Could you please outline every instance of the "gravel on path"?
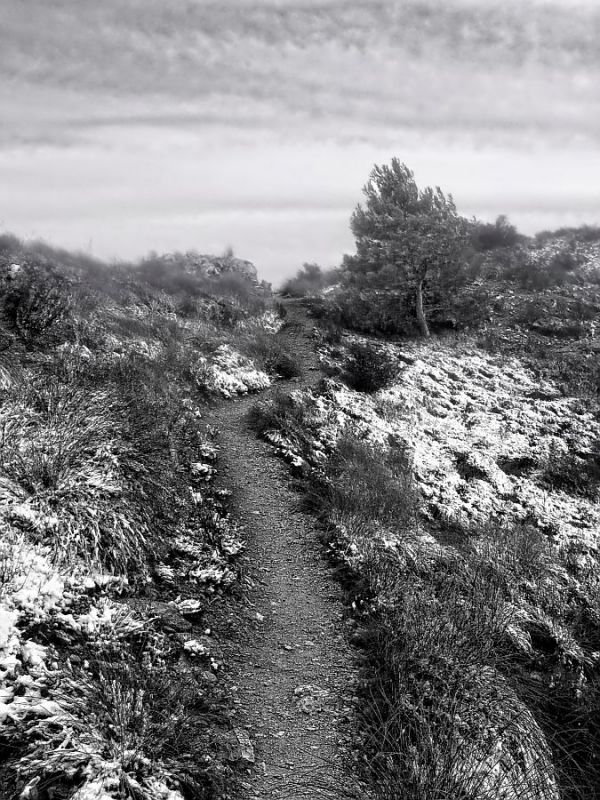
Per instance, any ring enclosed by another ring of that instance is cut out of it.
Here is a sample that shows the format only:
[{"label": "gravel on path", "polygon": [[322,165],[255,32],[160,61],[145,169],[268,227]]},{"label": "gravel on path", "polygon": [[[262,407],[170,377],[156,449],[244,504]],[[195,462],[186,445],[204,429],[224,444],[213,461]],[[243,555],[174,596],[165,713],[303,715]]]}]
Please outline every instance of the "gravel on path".
[{"label": "gravel on path", "polygon": [[[219,431],[221,483],[233,492],[233,513],[246,530],[246,551],[243,561],[247,591],[244,604],[229,609],[230,634],[222,644],[235,686],[235,729],[248,734],[254,750],[247,762],[249,774],[244,783],[249,799],[344,798],[361,796],[353,787],[344,756],[348,751],[348,730],[356,673],[353,650],[344,637],[342,593],[323,556],[314,520],[299,509],[299,496],[291,489],[287,468],[247,426],[245,417],[256,398],[248,397],[222,404],[211,416],[211,422]],[[290,304],[288,314],[294,324],[283,334],[303,369],[303,376],[296,385],[300,388],[315,383],[319,377],[317,360],[310,337],[310,325],[302,309]]]}]

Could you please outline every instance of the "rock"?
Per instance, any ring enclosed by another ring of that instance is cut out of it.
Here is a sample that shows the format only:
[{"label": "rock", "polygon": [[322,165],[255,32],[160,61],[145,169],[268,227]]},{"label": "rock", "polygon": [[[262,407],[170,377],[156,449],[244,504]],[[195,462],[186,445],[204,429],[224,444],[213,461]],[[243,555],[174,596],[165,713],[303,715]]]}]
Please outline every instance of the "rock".
[{"label": "rock", "polygon": [[190,655],[194,657],[201,657],[210,655],[210,648],[204,643],[196,639],[192,639],[185,642],[183,646],[185,651]]},{"label": "rock", "polygon": [[255,753],[249,735],[244,729],[239,728],[235,728],[224,735],[222,739],[227,760],[234,763],[239,761],[243,761],[252,765],[255,761]]},{"label": "rock", "polygon": [[188,273],[209,276],[213,277],[229,273],[236,273],[253,283],[258,283],[258,276],[256,267],[252,262],[229,255],[220,257],[212,255],[201,254],[195,251],[188,251],[184,253],[178,252],[162,255],[159,260],[168,265],[176,265]]},{"label": "rock", "polygon": [[161,626],[166,632],[181,633],[188,632],[192,627],[191,623],[182,617],[178,609],[174,604],[156,601],[151,601],[135,602],[132,597],[127,604],[133,607],[138,608],[146,614],[159,620]]},{"label": "rock", "polygon": [[531,324],[530,328],[536,332],[544,336],[569,337],[576,335],[578,329],[576,325],[570,320],[554,316],[548,316],[540,318]]},{"label": "rock", "polygon": [[176,603],[176,607],[180,614],[185,615],[194,615],[200,612],[202,608],[202,604],[198,599],[188,598],[190,599],[183,600]]},{"label": "rock", "polygon": [[294,691],[297,708],[304,713],[309,714],[322,711],[324,707],[324,701],[329,695],[329,691],[314,685],[310,684],[297,687]]}]

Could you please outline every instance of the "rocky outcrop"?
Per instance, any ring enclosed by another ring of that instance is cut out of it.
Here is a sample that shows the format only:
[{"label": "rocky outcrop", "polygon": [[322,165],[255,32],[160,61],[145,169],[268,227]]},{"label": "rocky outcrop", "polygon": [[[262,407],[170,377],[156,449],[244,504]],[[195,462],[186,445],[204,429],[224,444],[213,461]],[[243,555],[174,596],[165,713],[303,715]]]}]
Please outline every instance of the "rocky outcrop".
[{"label": "rocky outcrop", "polygon": [[173,264],[183,268],[186,272],[199,274],[207,276],[218,276],[230,273],[235,273],[254,283],[258,283],[258,275],[256,266],[250,261],[238,258],[232,255],[218,256],[201,254],[196,251],[188,251],[184,253],[177,253],[165,254],[160,258],[167,264]]}]

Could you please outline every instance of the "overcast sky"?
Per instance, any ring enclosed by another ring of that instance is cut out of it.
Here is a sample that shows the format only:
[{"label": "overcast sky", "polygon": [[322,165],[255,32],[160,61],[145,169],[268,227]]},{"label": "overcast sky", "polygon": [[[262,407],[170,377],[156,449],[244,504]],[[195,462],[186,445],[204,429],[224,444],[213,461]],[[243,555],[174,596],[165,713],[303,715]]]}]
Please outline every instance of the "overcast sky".
[{"label": "overcast sky", "polygon": [[589,0],[216,0],[0,0],[0,228],[87,250],[104,257],[138,257],[151,250],[194,249],[217,253],[230,244],[240,256],[254,260],[265,278],[276,281],[309,260],[332,266],[353,246],[347,223],[372,166],[397,156],[415,171],[419,185],[437,184],[453,194],[461,212],[491,219],[504,212],[525,232],[567,224],[600,223],[600,1]]}]

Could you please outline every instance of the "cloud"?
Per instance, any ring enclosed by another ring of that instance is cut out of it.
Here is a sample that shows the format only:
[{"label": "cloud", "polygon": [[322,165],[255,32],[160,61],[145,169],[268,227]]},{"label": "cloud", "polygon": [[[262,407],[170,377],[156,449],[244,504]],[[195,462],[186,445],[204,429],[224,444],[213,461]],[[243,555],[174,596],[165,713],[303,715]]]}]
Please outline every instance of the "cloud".
[{"label": "cloud", "polygon": [[304,260],[334,261],[350,243],[347,220],[372,165],[397,155],[415,170],[419,184],[438,184],[454,194],[462,212],[491,217],[506,211],[527,230],[600,217],[599,167],[600,6],[593,0],[300,0],[23,0],[4,4],[0,34],[0,180],[5,190],[0,201],[0,222],[22,234],[43,234],[62,244],[82,246],[91,238],[99,255],[140,255],[150,248],[197,247],[208,250],[232,243],[272,271],[294,269]]},{"label": "cloud", "polygon": [[[537,3],[530,4],[428,0],[356,0],[309,2],[181,0],[175,4],[157,0],[54,0],[29,0],[11,5],[4,15],[0,54],[2,74],[10,77],[12,91],[27,93],[33,86],[79,94],[78,112],[56,119],[49,128],[105,126],[104,104],[126,124],[154,121],[158,125],[229,123],[229,128],[267,124],[273,130],[322,135],[325,121],[342,135],[347,124],[353,135],[377,139],[400,127],[436,128],[451,135],[461,132],[485,142],[488,135],[574,136],[597,141],[600,133],[596,102],[600,57],[596,44],[600,21],[600,10],[591,4]],[[38,126],[48,135],[48,124]]]}]

